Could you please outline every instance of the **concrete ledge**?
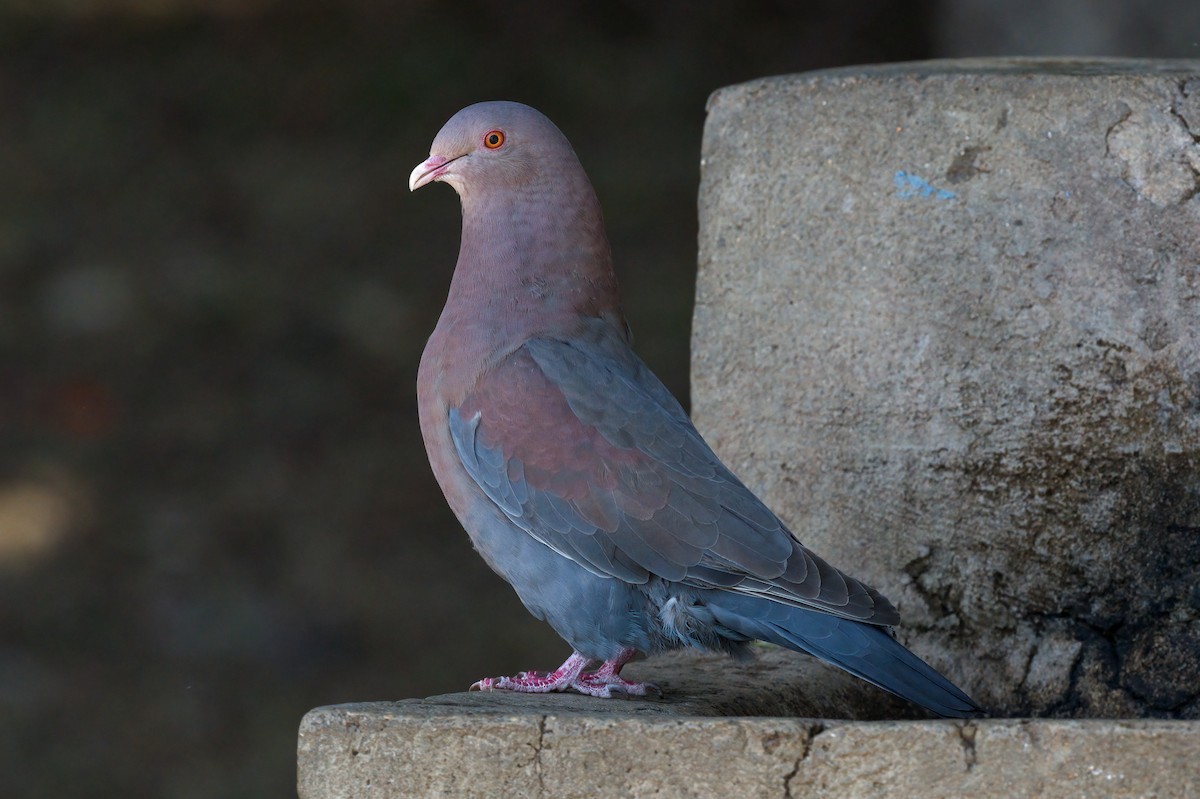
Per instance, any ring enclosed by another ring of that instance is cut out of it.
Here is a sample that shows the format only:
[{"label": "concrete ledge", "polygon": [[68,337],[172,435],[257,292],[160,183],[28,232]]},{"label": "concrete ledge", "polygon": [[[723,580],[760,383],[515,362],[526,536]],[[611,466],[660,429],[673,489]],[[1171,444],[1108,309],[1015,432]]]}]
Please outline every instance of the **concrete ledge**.
[{"label": "concrete ledge", "polygon": [[977,797],[1053,799],[1057,797],[1194,797],[1200,788],[1194,765],[1200,738],[1200,721],[1012,720],[954,721],[823,721],[774,717],[692,717],[685,719],[622,717],[608,713],[430,713],[418,703],[342,704],[310,711],[300,729],[300,799],[356,797],[760,797]]},{"label": "concrete ledge", "polygon": [[308,713],[301,728],[300,799],[323,797],[674,797],[844,797],[848,796],[993,797],[1189,797],[1200,791],[1195,765],[1200,722],[1047,720],[834,722],[780,718],[629,719],[605,714],[450,714],[432,718],[405,705],[379,703],[321,708]]},{"label": "concrete ledge", "polygon": [[[751,664],[734,664],[724,658],[678,655],[629,666],[631,676],[658,681],[666,691],[664,700],[599,700],[572,694],[529,695],[461,693],[414,700],[337,705],[309,711],[300,725],[298,787],[300,799],[423,797],[700,797],[881,796],[962,797],[1192,796],[1200,792],[1200,722],[1145,720],[987,720],[967,723],[938,720],[816,720],[789,712],[835,713],[842,690],[857,690],[852,679],[803,657],[770,647]],[[880,693],[879,715],[912,712],[908,707]]]}]

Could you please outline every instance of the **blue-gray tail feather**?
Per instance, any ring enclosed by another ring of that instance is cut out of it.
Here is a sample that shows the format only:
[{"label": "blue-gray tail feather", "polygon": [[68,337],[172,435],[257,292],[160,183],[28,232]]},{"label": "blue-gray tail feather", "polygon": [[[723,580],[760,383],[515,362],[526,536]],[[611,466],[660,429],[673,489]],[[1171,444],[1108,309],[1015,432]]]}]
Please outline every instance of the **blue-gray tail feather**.
[{"label": "blue-gray tail feather", "polygon": [[704,601],[717,623],[739,635],[762,640],[813,655],[895,695],[920,705],[941,716],[963,718],[983,715],[982,708],[947,679],[893,638],[885,628],[845,619],[756,597],[724,591],[711,591]]}]

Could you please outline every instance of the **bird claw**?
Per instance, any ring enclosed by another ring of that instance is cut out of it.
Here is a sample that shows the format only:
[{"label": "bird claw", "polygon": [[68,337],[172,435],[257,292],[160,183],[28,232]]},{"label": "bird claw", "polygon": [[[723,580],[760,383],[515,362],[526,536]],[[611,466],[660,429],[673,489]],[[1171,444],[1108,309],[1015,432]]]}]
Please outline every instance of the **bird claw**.
[{"label": "bird claw", "polygon": [[475,682],[470,686],[469,691],[492,692],[501,690],[519,692],[542,693],[565,690],[569,683],[568,679],[551,674],[532,672],[522,672],[515,676],[509,677],[505,676],[484,678]]},{"label": "bird claw", "polygon": [[579,653],[573,653],[571,657],[553,672],[523,671],[512,677],[507,676],[483,678],[472,685],[469,690],[474,691],[490,692],[498,690],[505,690],[518,692],[541,693],[566,690],[588,664],[589,660]]}]

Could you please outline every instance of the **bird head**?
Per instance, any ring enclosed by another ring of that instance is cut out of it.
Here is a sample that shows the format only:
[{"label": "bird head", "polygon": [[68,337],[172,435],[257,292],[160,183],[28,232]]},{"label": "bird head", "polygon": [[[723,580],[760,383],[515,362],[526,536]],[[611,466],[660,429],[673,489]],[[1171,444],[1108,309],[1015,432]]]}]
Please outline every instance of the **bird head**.
[{"label": "bird head", "polygon": [[494,186],[510,187],[530,182],[552,165],[545,163],[548,158],[562,159],[565,153],[577,164],[574,153],[565,137],[549,119],[531,107],[515,102],[496,101],[475,104],[462,109],[447,121],[433,141],[429,157],[412,171],[409,183],[411,192],[435,180],[448,183],[462,196]]}]

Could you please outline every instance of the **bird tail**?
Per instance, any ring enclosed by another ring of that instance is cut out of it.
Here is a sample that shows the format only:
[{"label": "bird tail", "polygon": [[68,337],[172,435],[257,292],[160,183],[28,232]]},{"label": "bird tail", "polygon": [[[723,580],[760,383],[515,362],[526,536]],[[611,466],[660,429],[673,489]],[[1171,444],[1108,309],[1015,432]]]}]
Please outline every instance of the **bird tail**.
[{"label": "bird tail", "polygon": [[983,715],[982,708],[946,678],[893,638],[885,628],[752,596],[721,591],[704,598],[715,622],[741,636],[763,640],[812,655],[901,698],[915,703],[943,717],[967,718]]}]

